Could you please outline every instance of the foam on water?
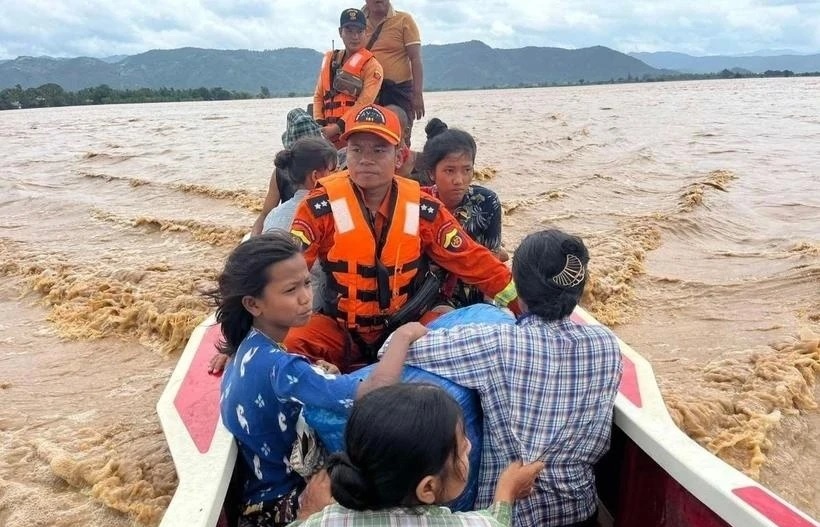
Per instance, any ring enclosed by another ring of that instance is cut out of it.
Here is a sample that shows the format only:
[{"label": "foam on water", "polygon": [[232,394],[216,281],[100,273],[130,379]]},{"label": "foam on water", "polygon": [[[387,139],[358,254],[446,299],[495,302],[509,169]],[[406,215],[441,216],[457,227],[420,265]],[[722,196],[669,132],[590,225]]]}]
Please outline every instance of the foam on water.
[{"label": "foam on water", "polygon": [[[817,490],[796,482],[820,480],[817,335],[820,331],[820,209],[815,172],[820,154],[807,146],[820,136],[820,122],[790,119],[790,108],[799,105],[809,115],[820,114],[815,79],[779,79],[504,91],[503,99],[459,93],[429,93],[430,111],[450,124],[473,133],[479,148],[477,179],[500,194],[504,210],[504,244],[511,252],[529,231],[553,226],[583,236],[591,251],[590,280],[582,304],[651,361],[675,421],[698,442],[816,516],[820,511]],[[189,332],[212,309],[203,297],[230,251],[260,210],[287,111],[305,99],[45,109],[1,113],[0,138],[8,148],[0,164],[0,299],[0,394],[0,522],[13,527],[33,525],[155,526],[177,483],[153,408]]]}]

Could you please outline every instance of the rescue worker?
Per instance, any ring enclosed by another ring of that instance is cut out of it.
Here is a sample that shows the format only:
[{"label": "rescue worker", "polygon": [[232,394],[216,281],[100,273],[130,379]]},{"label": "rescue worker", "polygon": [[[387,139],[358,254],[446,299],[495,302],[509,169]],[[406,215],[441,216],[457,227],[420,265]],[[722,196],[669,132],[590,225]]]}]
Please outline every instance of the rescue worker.
[{"label": "rescue worker", "polygon": [[341,12],[339,34],[345,46],[345,50],[331,50],[325,54],[314,94],[313,117],[322,127],[322,134],[339,148],[344,145],[339,138],[344,131],[344,118],[348,113],[353,115],[366,105],[374,102],[381,88],[383,73],[382,67],[369,50],[365,48],[365,34],[366,22],[364,13],[360,9],[348,8]]},{"label": "rescue worker", "polygon": [[318,259],[327,280],[326,291],[321,308],[304,327],[292,328],[283,344],[291,351],[333,363],[344,373],[375,361],[378,349],[392,329],[405,322],[417,319],[437,299],[438,281],[424,271],[426,257],[499,303],[518,313],[517,294],[509,269],[487,249],[470,238],[440,200],[422,193],[418,182],[395,175],[402,129],[397,116],[385,107],[368,104],[349,119],[341,139],[347,141],[348,171],[324,177],[296,210],[291,231],[305,246],[304,256],[309,267]]}]

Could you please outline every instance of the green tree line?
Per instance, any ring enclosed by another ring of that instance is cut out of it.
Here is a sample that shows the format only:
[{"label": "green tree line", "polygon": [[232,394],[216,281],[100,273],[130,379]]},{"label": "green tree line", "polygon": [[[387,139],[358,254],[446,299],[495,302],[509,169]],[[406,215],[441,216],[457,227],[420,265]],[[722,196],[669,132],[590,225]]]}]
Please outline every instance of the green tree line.
[{"label": "green tree line", "polygon": [[114,89],[105,84],[72,92],[66,91],[58,84],[49,83],[35,88],[22,88],[19,84],[12,88],[3,89],[0,93],[0,110],[26,108],[85,105],[167,102],[228,100],[238,99],[267,98],[271,96],[269,89],[263,86],[257,95],[236,91],[230,91],[220,87],[210,88],[203,87],[192,89],[163,88],[155,89],[145,88],[120,90]]},{"label": "green tree line", "polygon": [[[293,97],[310,95],[303,93],[272,94],[267,87],[261,86],[258,94],[227,90],[220,87],[210,88],[203,87],[191,89],[163,88],[155,89],[145,88],[120,90],[114,89],[105,84],[72,92],[65,91],[59,84],[49,83],[38,87],[23,89],[20,85],[0,91],[0,110],[62,106],[137,103],[228,100],[279,97]],[[769,70],[759,73],[725,70],[720,72],[705,74],[673,74],[657,76],[628,77],[601,81],[587,81],[580,79],[575,82],[549,82],[500,86],[494,85],[480,87],[482,89],[496,89],[559,86],[595,84],[607,84],[741,78],[782,77],[799,77],[820,76],[820,72],[796,73],[789,70]],[[429,91],[448,91],[446,90],[427,90]]]}]

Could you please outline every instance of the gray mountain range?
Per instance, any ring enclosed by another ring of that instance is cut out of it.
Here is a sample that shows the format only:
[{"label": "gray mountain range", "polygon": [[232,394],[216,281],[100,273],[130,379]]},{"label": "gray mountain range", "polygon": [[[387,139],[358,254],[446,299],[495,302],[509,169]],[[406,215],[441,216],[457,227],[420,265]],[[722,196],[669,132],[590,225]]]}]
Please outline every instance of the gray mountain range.
[{"label": "gray mountain range", "polygon": [[[265,86],[272,95],[303,94],[312,92],[323,54],[311,49],[295,48],[262,51],[180,48],[168,50],[154,50],[131,56],[113,56],[100,59],[84,57],[73,58],[25,57],[0,61],[0,89],[21,85],[24,89],[54,82],[69,91],[105,84],[116,89],[221,87],[225,89],[257,93]],[[740,56],[719,56],[699,57],[669,52],[626,54],[601,46],[578,49],[531,47],[512,49],[495,49],[477,40],[463,43],[423,46],[422,53],[425,69],[425,88],[430,89],[459,89],[601,82],[663,76],[676,73],[714,73],[725,69],[761,73],[767,70],[790,70],[796,73],[820,71],[820,55]]]},{"label": "gray mountain range", "polygon": [[[229,50],[182,48],[169,50],[155,50],[132,56],[101,59],[87,58],[20,57],[0,63],[0,89],[20,85],[24,88],[54,83],[70,91],[106,84],[115,89],[220,87],[227,89],[257,93],[263,85],[273,94],[312,93],[323,55],[313,49],[289,48],[267,51]],[[573,50],[557,48],[528,47],[517,49],[494,49],[479,41],[461,43],[423,46],[422,53],[425,70],[425,87],[429,89],[458,89],[519,86],[538,84],[592,82],[652,76],[662,72],[628,55],[600,46]]]},{"label": "gray mountain range", "polygon": [[815,72],[820,71],[820,54],[802,55],[793,53],[765,56],[693,56],[681,53],[666,52],[642,53],[629,53],[634,57],[655,68],[675,70],[684,73],[712,73],[724,70],[745,70],[754,73],[763,73],[768,70],[789,70],[795,73]]}]

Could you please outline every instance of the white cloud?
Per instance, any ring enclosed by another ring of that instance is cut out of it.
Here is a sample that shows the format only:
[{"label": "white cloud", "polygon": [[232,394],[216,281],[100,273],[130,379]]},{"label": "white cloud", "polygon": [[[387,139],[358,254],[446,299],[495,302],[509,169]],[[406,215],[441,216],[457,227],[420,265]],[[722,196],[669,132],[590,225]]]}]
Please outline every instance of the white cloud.
[{"label": "white cloud", "polygon": [[[426,43],[445,43],[479,39],[494,47],[554,46],[575,48],[602,45],[625,51],[669,50],[700,54],[732,54],[767,48],[786,48],[806,52],[820,52],[820,2],[805,0],[724,0],[717,2],[702,0],[627,0],[611,2],[596,0],[519,0],[394,0],[394,7],[414,14]],[[5,3],[0,23],[0,58],[12,58],[18,55],[95,56],[139,53],[151,49],[190,46],[224,49],[273,49],[285,47],[307,47],[323,51],[335,40],[338,46],[338,13],[347,6],[363,4],[363,0],[303,2],[288,0],[168,0],[164,2],[129,0],[113,3],[101,0],[28,0]]]}]

